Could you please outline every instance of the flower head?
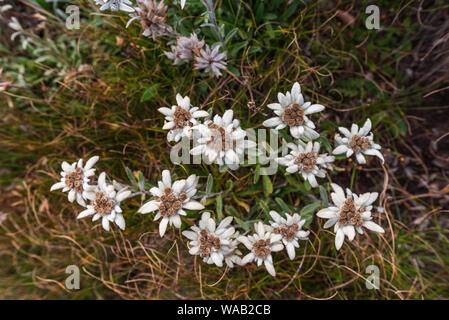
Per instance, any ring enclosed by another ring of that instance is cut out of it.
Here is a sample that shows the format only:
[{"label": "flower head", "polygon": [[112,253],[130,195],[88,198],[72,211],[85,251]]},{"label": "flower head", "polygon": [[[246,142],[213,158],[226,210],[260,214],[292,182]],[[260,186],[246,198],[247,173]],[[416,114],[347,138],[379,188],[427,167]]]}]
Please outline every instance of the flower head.
[{"label": "flower head", "polygon": [[199,41],[197,35],[193,32],[190,37],[181,36],[177,40],[176,45],[171,46],[172,52],[163,52],[169,59],[173,60],[174,65],[178,64],[182,61],[186,62],[192,59],[194,54],[199,55],[200,51],[204,45],[204,40]]},{"label": "flower head", "polygon": [[315,177],[325,178],[326,169],[331,169],[330,163],[334,161],[334,156],[328,156],[327,153],[319,154],[320,148],[320,143],[310,141],[306,144],[300,140],[299,140],[297,145],[293,143],[288,143],[287,146],[291,150],[288,155],[275,159],[278,163],[287,167],[286,171],[290,173],[300,172],[304,179],[309,182],[312,187],[319,187]]},{"label": "flower head", "polygon": [[226,59],[226,52],[219,53],[220,44],[216,46],[212,49],[206,44],[204,49],[200,49],[199,55],[195,56],[195,60],[194,69],[204,69],[206,73],[212,71],[217,78],[223,75],[219,69],[226,70],[227,62],[223,60]]},{"label": "flower head", "polygon": [[245,149],[250,149],[256,147],[255,141],[245,140],[247,133],[241,128],[238,120],[233,118],[233,110],[228,110],[223,114],[223,118],[216,114],[213,120],[209,120],[204,123],[197,126],[200,137],[197,141],[198,145],[193,148],[190,152],[193,155],[198,155],[203,154],[211,162],[216,163],[221,166],[227,165],[232,171],[238,168],[244,153]]},{"label": "flower head", "polygon": [[197,178],[194,174],[185,179],[179,180],[172,183],[170,172],[167,170],[162,171],[162,181],[158,181],[158,187],[151,188],[150,191],[155,199],[148,201],[137,211],[143,214],[158,211],[154,219],[156,221],[162,217],[159,226],[159,232],[161,237],[165,234],[168,224],[172,225],[177,228],[181,228],[181,220],[180,216],[186,216],[184,209],[193,210],[201,210],[205,207],[200,203],[191,199],[196,193]]},{"label": "flower head", "polygon": [[311,104],[311,102],[305,102],[302,94],[301,93],[301,87],[297,81],[293,86],[292,91],[285,94],[278,93],[278,99],[279,103],[273,103],[268,105],[269,108],[273,110],[276,115],[277,116],[264,121],[263,124],[266,127],[273,127],[277,130],[281,130],[288,126],[289,126],[291,135],[298,139],[304,136],[311,139],[315,139],[319,137],[319,134],[314,130],[315,126],[313,122],[309,120],[308,115],[322,111],[325,107],[319,104]]},{"label": "flower head", "polygon": [[339,250],[343,243],[346,235],[351,242],[354,239],[356,230],[359,234],[363,234],[363,227],[369,230],[380,233],[384,233],[384,229],[373,221],[371,216],[372,204],[378,197],[378,192],[366,193],[359,195],[354,194],[348,189],[346,189],[346,195],[342,188],[333,182],[332,187],[333,191],[331,195],[333,206],[320,210],[317,214],[318,217],[328,219],[323,228],[329,228],[334,226],[334,232],[336,233],[335,242],[336,249]]},{"label": "flower head", "polygon": [[68,191],[68,198],[71,203],[76,199],[79,205],[86,207],[86,201],[94,196],[95,186],[89,185],[90,177],[94,174],[96,169],[92,168],[98,160],[99,156],[94,156],[89,159],[83,167],[83,159],[81,159],[77,162],[70,164],[64,161],[61,166],[62,167],[61,178],[60,182],[52,185],[50,191],[61,189],[63,193]]},{"label": "flower head", "polygon": [[271,253],[274,252],[281,251],[284,247],[281,242],[282,236],[281,234],[276,234],[266,230],[265,226],[262,222],[254,223],[256,233],[251,236],[241,236],[236,239],[244,244],[251,252],[246,255],[242,260],[242,266],[250,262],[255,261],[259,267],[263,263],[269,273],[273,276],[277,275],[276,274],[274,267]]},{"label": "flower head", "polygon": [[125,230],[125,222],[120,205],[121,201],[125,200],[132,193],[124,188],[118,190],[112,185],[106,183],[106,173],[102,172],[99,176],[98,180],[98,184],[95,191],[89,200],[91,200],[91,204],[86,207],[88,208],[80,213],[77,218],[80,219],[88,216],[93,215],[92,222],[102,218],[102,226],[106,231],[110,231],[110,222],[113,222],[118,225],[120,229]]},{"label": "flower head", "polygon": [[341,138],[340,134],[335,134],[335,141],[337,146],[332,153],[337,155],[345,153],[348,158],[355,154],[358,164],[366,164],[365,155],[377,156],[384,164],[384,158],[380,151],[381,147],[379,144],[374,143],[373,138],[373,134],[371,131],[371,120],[367,119],[363,126],[359,129],[358,124],[352,124],[350,131],[343,127],[338,127],[339,131],[345,136]]},{"label": "flower head", "polygon": [[292,215],[285,213],[286,218],[284,218],[275,211],[270,211],[269,213],[273,220],[274,221],[270,221],[270,226],[269,230],[276,234],[280,234],[282,237],[282,241],[285,247],[289,257],[292,261],[295,257],[295,248],[299,248],[299,244],[298,240],[307,240],[310,232],[302,230],[302,228],[306,221],[305,219],[301,219],[300,215],[296,213]]},{"label": "flower head", "polygon": [[100,10],[101,11],[103,11],[109,9],[112,11],[134,12],[136,10],[132,7],[133,3],[129,0],[95,0],[96,5],[101,5]]},{"label": "flower head", "polygon": [[152,36],[153,40],[160,36],[166,35],[172,32],[172,28],[166,24],[167,16],[167,7],[163,1],[158,2],[157,0],[138,0],[137,2],[138,6],[135,10],[135,14],[131,14],[131,18],[126,25],[127,28],[133,20],[140,20],[142,27],[144,36]]},{"label": "flower head", "polygon": [[183,98],[179,93],[176,97],[177,105],[173,105],[170,109],[166,107],[159,108],[158,111],[165,115],[165,123],[162,129],[170,130],[167,136],[168,141],[173,141],[178,142],[181,138],[185,136],[191,139],[192,135],[192,128],[198,124],[197,118],[205,117],[209,115],[206,111],[201,110],[197,107],[191,107],[190,100],[187,96]]},{"label": "flower head", "polygon": [[[233,218],[229,217],[223,219],[217,227],[214,219],[210,217],[210,212],[204,212],[198,226],[192,226],[190,231],[183,231],[182,234],[190,240],[189,245],[189,253],[193,255],[199,255],[205,263],[217,265],[219,267],[223,267],[223,260],[227,257],[234,255],[236,248],[236,244],[232,239],[235,233],[235,229],[229,226]],[[233,261],[229,258],[228,266],[230,261],[233,267]]]}]

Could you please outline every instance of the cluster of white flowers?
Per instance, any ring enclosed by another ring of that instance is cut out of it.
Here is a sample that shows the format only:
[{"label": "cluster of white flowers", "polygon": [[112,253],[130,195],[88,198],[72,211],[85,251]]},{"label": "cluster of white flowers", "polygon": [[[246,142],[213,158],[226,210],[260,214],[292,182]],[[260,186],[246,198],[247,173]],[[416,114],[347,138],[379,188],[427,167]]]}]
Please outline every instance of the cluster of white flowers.
[{"label": "cluster of white flowers", "polygon": [[308,181],[312,187],[319,187],[315,177],[325,178],[326,170],[332,169],[330,165],[335,158],[324,153],[320,154],[320,143],[310,141],[306,142],[302,141],[308,139],[312,140],[320,137],[319,133],[315,131],[315,124],[307,117],[309,115],[320,112],[326,108],[319,104],[313,104],[304,100],[299,83],[297,81],[293,86],[291,92],[287,92],[286,94],[278,93],[278,103],[269,104],[268,107],[273,110],[276,116],[263,122],[263,126],[275,128],[273,130],[282,130],[288,126],[291,136],[297,140],[297,144],[288,142],[287,147],[292,150],[288,155],[275,159],[280,164],[287,167],[287,172],[292,174],[298,172],[301,174],[305,181]]},{"label": "cluster of white flowers", "polygon": [[[189,151],[193,155],[203,155],[208,162],[218,164],[223,171],[226,168],[233,170],[237,169],[242,162],[244,154],[246,150],[253,150],[256,146],[255,142],[247,139],[247,133],[240,126],[239,120],[233,118],[233,110],[228,110],[221,116],[215,115],[212,120],[207,118],[211,117],[207,112],[191,106],[189,97],[183,97],[179,94],[176,96],[177,104],[170,108],[164,107],[158,109],[165,117],[165,122],[163,129],[170,130],[167,135],[167,140],[178,142],[183,136],[193,140],[194,147]],[[199,118],[206,118],[206,121],[201,122]]]},{"label": "cluster of white flowers", "polygon": [[[95,173],[95,169],[93,167],[99,159],[97,155],[88,160],[83,167],[83,158],[71,165],[64,161],[62,164],[61,180],[51,187],[50,191],[61,189],[64,193],[68,191],[68,198],[71,203],[76,199],[78,204],[87,208],[78,215],[78,219],[93,215],[92,222],[102,218],[102,225],[105,230],[110,231],[110,222],[114,222],[120,229],[125,230],[125,222],[120,205],[121,202],[130,196],[131,192],[125,188],[118,189],[117,185],[109,185],[106,181],[106,173],[102,172],[99,176],[97,184],[91,184],[90,180]],[[90,200],[90,204],[85,203]]]},{"label": "cluster of white flowers", "polygon": [[270,225],[265,225],[260,221],[254,224],[256,233],[251,236],[241,236],[237,239],[251,251],[242,260],[242,265],[254,261],[260,266],[263,262],[268,272],[274,277],[276,274],[273,263],[272,252],[278,252],[286,248],[288,255],[292,261],[295,257],[295,248],[299,248],[299,240],[307,240],[309,232],[301,230],[305,222],[297,213],[292,216],[285,212],[286,219],[282,217],[275,211],[270,211],[270,214],[274,221],[270,221]]},{"label": "cluster of white flowers", "polygon": [[[311,142],[319,138],[320,134],[315,130],[317,126],[306,116],[323,111],[325,107],[319,104],[313,104],[304,100],[299,83],[295,82],[291,91],[284,94],[278,93],[278,103],[269,104],[268,107],[273,110],[276,116],[263,122],[263,126],[275,128],[273,130],[282,130],[288,126],[291,136],[297,140],[297,144],[289,143],[287,145],[291,150],[289,154],[276,159],[279,164],[287,167],[286,171],[291,174],[299,172],[305,180],[309,182],[312,187],[318,187],[319,185],[315,177],[324,178],[327,170],[332,169],[331,164],[335,160],[335,156],[330,156],[325,153],[320,154],[320,142]],[[348,158],[354,153],[359,164],[365,164],[366,162],[364,155],[374,155],[380,158],[384,163],[384,158],[379,151],[381,147],[373,142],[373,134],[370,133],[371,127],[371,122],[368,118],[363,127],[359,129],[357,124],[353,124],[350,131],[343,127],[339,127],[339,131],[346,137],[342,138],[338,133],[335,137],[336,148],[331,152],[336,155],[345,153]]]},{"label": "cluster of white flowers", "polygon": [[[293,85],[292,91],[285,94],[279,93],[278,97],[279,103],[268,104],[269,108],[274,110],[276,117],[264,121],[264,127],[274,127],[277,131],[289,126],[292,137],[296,139],[298,144],[288,143],[287,147],[291,150],[289,154],[276,159],[278,163],[287,167],[286,172],[291,173],[301,172],[302,177],[313,187],[319,187],[316,177],[324,178],[327,170],[331,169],[331,163],[335,160],[334,156],[330,156],[326,153],[320,154],[320,143],[310,141],[320,137],[319,133],[315,131],[315,124],[306,116],[324,110],[324,106],[304,101],[299,82]],[[363,227],[379,233],[385,232],[380,226],[371,221],[371,205],[377,198],[378,193],[368,193],[358,196],[347,189],[347,198],[339,185],[332,184],[333,192],[331,196],[335,206],[320,210],[317,215],[321,218],[329,219],[323,227],[328,228],[334,225],[334,230],[336,234],[335,245],[338,251],[341,247],[346,235],[351,242],[355,238],[355,230],[363,235]],[[380,152],[381,146],[373,142],[373,134],[371,130],[371,120],[367,119],[360,129],[357,124],[352,124],[351,131],[343,127],[338,128],[344,137],[336,133],[335,138],[336,148],[331,152],[335,155],[345,154],[347,158],[355,154],[358,164],[366,164],[365,155],[377,156],[384,164],[384,157]]]},{"label": "cluster of white flowers", "polygon": [[[234,217],[226,217],[217,223],[208,210],[202,214],[198,224],[181,233],[188,239],[189,254],[200,256],[205,263],[221,267],[225,264],[231,268],[254,262],[259,266],[264,265],[269,274],[276,276],[272,253],[285,249],[289,258],[294,260],[301,241],[307,241],[310,232],[303,230],[306,220],[296,213],[269,211],[271,219],[267,225],[258,220],[254,225],[255,233],[251,235],[240,235],[236,226],[231,225]],[[191,155],[203,155],[207,161],[232,170],[238,169],[244,152],[257,146],[255,142],[247,139],[247,134],[241,127],[232,110],[226,110],[222,116],[216,114],[212,119],[209,113],[191,105],[190,98],[176,94],[176,104],[170,108],[164,107],[158,109],[166,118],[162,129],[169,130],[167,137],[168,142],[178,142],[183,138],[193,140],[195,147],[190,150]],[[319,187],[316,177],[324,178],[335,158],[325,153],[320,153],[321,144],[314,140],[320,137],[313,122],[306,115],[322,111],[324,106],[304,101],[299,84],[295,83],[291,92],[278,95],[279,103],[268,105],[278,116],[265,121],[264,125],[280,130],[288,126],[295,142],[286,143],[291,152],[275,160],[291,174],[299,173],[313,187]],[[109,230],[111,221],[125,230],[125,223],[119,203],[132,195],[127,187],[107,184],[105,172],[100,174],[97,185],[92,184],[91,178],[95,172],[94,166],[99,157],[91,157],[84,166],[82,159],[72,164],[62,162],[61,181],[52,186],[51,190],[61,189],[68,194],[69,202],[76,201],[86,209],[79,214],[78,219],[93,215],[93,221],[102,218],[103,229]],[[154,220],[160,220],[159,233],[162,238],[165,234],[168,226],[183,227],[181,218],[191,212],[205,209],[204,205],[197,201],[198,176],[194,175],[174,181],[169,170],[162,170],[162,180],[147,192],[141,190],[140,194],[150,193],[152,198],[141,206],[138,212],[143,214],[155,213]],[[373,221],[371,211],[379,193],[371,192],[358,195],[346,188],[346,194],[341,187],[332,182],[331,205],[316,213],[319,218],[328,219],[323,228],[334,227],[336,249],[340,251],[346,236],[351,242],[357,233],[364,234],[364,228],[379,233],[384,233],[384,229]],[[354,153],[359,164],[366,163],[364,155],[374,155],[383,160],[379,145],[374,143],[369,118],[361,128],[353,124],[350,131],[342,127],[338,129],[345,137],[335,136],[336,147],[333,154],[345,154],[348,158]],[[237,248],[241,243],[250,251],[245,255]],[[86,200],[92,201],[88,206]]]},{"label": "cluster of white flowers", "polygon": [[[207,73],[212,73],[217,77],[223,76],[220,70],[227,70],[226,52],[220,52],[221,44],[215,44],[212,48],[203,40],[199,40],[197,34],[193,33],[188,37],[176,34],[171,26],[167,24],[168,17],[167,12],[168,8],[165,4],[163,0],[137,0],[136,6],[129,0],[95,0],[96,4],[100,6],[100,10],[123,11],[129,13],[130,18],[126,25],[127,28],[133,21],[140,21],[142,29],[142,34],[147,37],[152,37],[154,41],[159,37],[166,35],[176,37],[176,45],[170,45],[171,51],[163,52],[167,57],[172,60],[174,65],[194,60],[194,70],[202,70]],[[185,4],[185,0],[181,0],[181,8],[183,9]],[[211,9],[206,6],[206,9]]]},{"label": "cluster of white flowers", "polygon": [[[215,220],[211,217],[209,212],[204,212],[198,226],[192,226],[191,230],[183,231],[183,235],[191,241],[188,242],[189,248],[189,253],[193,255],[198,255],[202,258],[204,262],[222,267],[224,260],[228,267],[232,268],[236,265],[243,266],[251,262],[255,261],[259,267],[263,263],[270,274],[274,277],[276,274],[273,262],[272,252],[281,251],[285,247],[291,260],[295,259],[295,248],[299,247],[299,240],[307,240],[309,232],[301,230],[306,220],[300,218],[299,214],[290,215],[286,213],[286,219],[282,217],[275,211],[271,211],[270,214],[275,221],[270,222],[271,225],[266,225],[261,222],[254,223],[256,233],[249,236],[241,236],[235,231],[235,227],[230,225],[234,217],[224,218],[217,227]],[[241,259],[242,252],[238,248],[238,243],[242,243],[250,252]]]}]

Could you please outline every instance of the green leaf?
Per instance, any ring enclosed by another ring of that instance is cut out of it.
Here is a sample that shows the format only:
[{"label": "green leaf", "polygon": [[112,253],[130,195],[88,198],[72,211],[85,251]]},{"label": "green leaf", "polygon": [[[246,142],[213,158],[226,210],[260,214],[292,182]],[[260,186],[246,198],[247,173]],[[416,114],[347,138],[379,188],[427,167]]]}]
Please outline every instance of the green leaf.
[{"label": "green leaf", "polygon": [[234,217],[234,219],[245,231],[249,230],[249,229],[251,225],[250,226],[250,221],[244,221],[238,218],[239,217]]},{"label": "green leaf", "polygon": [[279,205],[282,208],[283,212],[288,213],[290,213],[291,209],[288,206],[288,205],[283,201],[284,200],[278,197],[276,197],[275,200]]},{"label": "green leaf", "polygon": [[305,180],[304,182],[304,186],[306,190],[306,191],[310,191],[312,188],[309,182],[307,181],[309,180]]},{"label": "green leaf", "polygon": [[211,173],[210,175],[209,173],[206,185],[206,194],[210,194],[212,192],[213,188],[214,179]]},{"label": "green leaf", "polygon": [[238,214],[238,213],[234,207],[230,205],[226,205],[228,206],[225,206],[225,211],[229,217],[230,216],[236,217]]},{"label": "green leaf", "polygon": [[277,15],[273,13],[269,13],[267,14],[262,18],[265,20],[275,20],[277,17]]},{"label": "green leaf", "polygon": [[138,183],[132,171],[127,167],[125,167],[125,171],[129,180],[130,180],[131,184],[135,186],[138,186]]},{"label": "green leaf", "polygon": [[157,92],[157,88],[159,87],[159,84],[156,84],[146,89],[142,95],[140,102],[144,102],[149,100],[153,98]]},{"label": "green leaf", "polygon": [[263,187],[265,196],[268,197],[273,191],[273,186],[271,180],[268,175],[264,175],[263,178]]},{"label": "green leaf", "polygon": [[231,30],[226,36],[225,40],[224,41],[226,45],[237,33],[239,29],[237,28],[235,28]]},{"label": "green leaf", "polygon": [[267,204],[264,200],[259,200],[258,203],[259,207],[268,214],[270,210]]},{"label": "green leaf", "polygon": [[257,164],[255,170],[253,180],[254,185],[255,183],[256,185],[260,178],[260,164]]},{"label": "green leaf", "polygon": [[300,212],[301,217],[305,219],[306,219],[306,221],[305,225],[308,226],[309,226],[312,221],[314,211],[321,206],[321,203],[319,202],[316,202],[309,204],[302,208]]},{"label": "green leaf", "polygon": [[216,209],[218,221],[221,221],[223,217],[223,202],[222,195],[220,195],[216,197]]},{"label": "green leaf", "polygon": [[143,191],[144,189],[145,183],[145,179],[142,172],[140,170],[138,173],[138,187],[140,191]]},{"label": "green leaf", "polygon": [[320,185],[319,187],[320,195],[325,207],[327,207],[329,203],[328,198],[327,192],[325,188],[324,187]]}]

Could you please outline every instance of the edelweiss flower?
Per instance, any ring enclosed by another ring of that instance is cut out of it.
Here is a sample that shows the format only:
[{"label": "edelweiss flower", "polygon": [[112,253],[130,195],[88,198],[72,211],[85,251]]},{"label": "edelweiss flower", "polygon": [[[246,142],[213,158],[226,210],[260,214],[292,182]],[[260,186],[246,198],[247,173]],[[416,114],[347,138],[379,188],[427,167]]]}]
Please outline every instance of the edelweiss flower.
[{"label": "edelweiss flower", "polygon": [[302,230],[302,228],[306,221],[305,219],[301,219],[301,216],[296,213],[292,215],[285,213],[286,219],[282,217],[275,211],[270,211],[270,215],[274,221],[270,221],[271,226],[267,229],[275,234],[280,234],[282,237],[282,241],[285,247],[289,257],[292,261],[295,257],[295,248],[299,248],[298,240],[307,240],[310,232]]},{"label": "edelweiss flower", "polygon": [[371,122],[368,118],[361,129],[356,124],[352,124],[351,131],[343,127],[338,127],[339,131],[345,136],[343,138],[338,134],[335,135],[335,140],[337,147],[333,150],[333,154],[337,154],[335,155],[346,153],[346,157],[350,157],[354,153],[355,153],[358,164],[365,164],[366,162],[364,155],[369,155],[376,156],[384,162],[384,157],[378,150],[382,149],[380,145],[373,142],[373,134],[374,133],[370,132],[371,128]]},{"label": "edelweiss flower", "polygon": [[315,139],[319,137],[318,133],[314,131],[315,127],[314,123],[308,119],[307,115],[320,112],[326,108],[322,105],[318,104],[311,104],[311,102],[305,102],[302,94],[301,93],[301,87],[297,81],[293,86],[291,93],[287,91],[286,95],[278,92],[278,99],[279,103],[272,103],[267,106],[272,109],[277,116],[269,119],[263,122],[264,127],[275,127],[276,130],[281,130],[288,126],[290,127],[290,132],[293,137],[298,139],[304,136],[311,139]]},{"label": "edelweiss flower", "polygon": [[355,236],[355,229],[358,233],[363,234],[363,227],[375,232],[384,233],[384,229],[374,222],[373,223],[371,215],[372,205],[371,205],[378,197],[378,192],[370,193],[365,193],[361,195],[356,195],[346,188],[346,195],[341,187],[336,184],[332,183],[333,192],[331,193],[331,197],[334,204],[335,205],[321,210],[316,215],[321,218],[330,219],[325,223],[324,228],[328,228],[334,225],[334,232],[336,233],[335,242],[336,249],[339,250],[344,242],[345,234],[351,242]]},{"label": "edelweiss flower", "polygon": [[255,261],[257,262],[257,266],[259,266],[263,263],[269,273],[273,276],[277,275],[276,274],[273,263],[271,252],[281,251],[284,247],[280,240],[282,239],[282,235],[273,233],[266,231],[263,222],[259,222],[254,224],[255,229],[256,233],[251,236],[246,237],[242,236],[238,237],[237,240],[244,244],[251,252],[246,255],[242,260],[242,266],[250,262]]},{"label": "edelweiss flower", "polygon": [[212,122],[210,119],[203,124],[196,126],[201,136],[197,141],[199,145],[196,146],[189,152],[193,155],[198,155],[203,154],[211,162],[217,163],[221,166],[227,165],[232,170],[237,169],[243,156],[245,149],[255,148],[256,144],[255,141],[245,140],[247,133],[241,128],[238,120],[233,118],[233,110],[227,110],[222,117],[215,115]]},{"label": "edelweiss flower", "polygon": [[128,22],[126,26],[127,27],[135,20],[140,20],[142,27],[144,36],[152,36],[154,41],[158,36],[162,36],[168,34],[172,32],[172,28],[166,24],[167,16],[167,7],[162,0],[160,3],[156,0],[138,0],[137,3],[139,7],[135,8],[135,14],[130,14],[131,18]]},{"label": "edelweiss flower", "polygon": [[162,129],[170,130],[167,136],[168,142],[173,141],[177,142],[184,136],[191,138],[192,136],[192,127],[198,124],[197,118],[205,117],[209,115],[206,111],[201,110],[197,107],[191,107],[190,100],[187,96],[183,98],[180,94],[176,94],[177,105],[171,106],[171,109],[164,107],[158,109],[158,111],[165,115],[165,123]]},{"label": "edelweiss flower", "polygon": [[102,172],[99,176],[98,181],[98,185],[95,192],[91,198],[91,204],[87,206],[87,209],[83,211],[78,215],[77,220],[88,216],[93,215],[92,222],[102,218],[102,226],[106,231],[110,231],[110,222],[115,222],[123,231],[125,228],[125,221],[120,206],[120,202],[128,198],[131,192],[125,188],[116,191],[113,185],[106,184],[106,173]]},{"label": "edelweiss flower", "polygon": [[199,55],[195,56],[194,69],[204,69],[206,73],[212,71],[216,77],[220,77],[222,74],[220,69],[226,70],[227,62],[223,60],[226,59],[226,52],[219,53],[220,44],[216,46],[211,51],[210,46],[206,44],[205,48],[200,50]]},{"label": "edelweiss flower", "polygon": [[330,163],[334,161],[334,156],[328,156],[327,153],[319,154],[320,146],[320,142],[312,142],[310,141],[306,144],[299,140],[298,145],[291,143],[287,144],[288,148],[292,149],[288,155],[275,159],[278,163],[287,167],[286,171],[290,173],[300,172],[305,180],[309,181],[310,185],[315,188],[318,187],[316,177],[324,178],[326,173],[325,169],[331,169]]},{"label": "edelweiss flower", "polygon": [[200,210],[204,209],[204,206],[198,202],[190,199],[196,194],[197,179],[196,175],[192,175],[185,179],[175,181],[172,185],[172,180],[169,170],[164,170],[162,173],[162,181],[158,181],[158,187],[151,188],[150,191],[154,197],[154,200],[148,201],[137,211],[143,214],[158,211],[154,219],[155,221],[162,217],[159,227],[160,236],[162,237],[165,233],[168,224],[173,225],[177,228],[181,228],[181,220],[180,216],[186,216],[184,209],[193,210]]},{"label": "edelweiss flower", "polygon": [[68,199],[71,203],[76,199],[79,205],[86,207],[86,203],[85,200],[91,199],[95,194],[95,186],[89,185],[89,178],[94,174],[96,169],[92,168],[98,160],[99,156],[94,156],[89,159],[83,168],[83,160],[81,159],[77,162],[75,162],[71,165],[64,161],[61,166],[63,170],[61,173],[61,181],[53,185],[50,190],[51,191],[62,189],[63,192],[69,191],[68,195]]},{"label": "edelweiss flower", "polygon": [[131,1],[127,0],[95,0],[96,5],[101,5],[100,10],[101,11],[103,11],[109,9],[112,11],[134,12],[136,10],[131,6],[133,5]]},{"label": "edelweiss flower", "polygon": [[204,47],[204,40],[200,41],[195,33],[192,33],[190,37],[182,36],[178,38],[175,46],[171,46],[172,52],[163,52],[169,59],[173,60],[174,65],[178,65],[182,60],[186,62],[192,59],[193,54],[199,55],[200,50]]},{"label": "edelweiss flower", "polygon": [[235,252],[236,248],[231,239],[235,232],[234,228],[229,226],[232,221],[233,217],[228,217],[222,220],[216,228],[216,223],[214,219],[210,217],[210,212],[204,212],[199,223],[199,226],[192,226],[190,231],[183,231],[182,234],[190,240],[189,245],[189,253],[193,255],[200,255],[204,262],[217,265],[219,267],[223,267],[223,259],[231,254]]}]

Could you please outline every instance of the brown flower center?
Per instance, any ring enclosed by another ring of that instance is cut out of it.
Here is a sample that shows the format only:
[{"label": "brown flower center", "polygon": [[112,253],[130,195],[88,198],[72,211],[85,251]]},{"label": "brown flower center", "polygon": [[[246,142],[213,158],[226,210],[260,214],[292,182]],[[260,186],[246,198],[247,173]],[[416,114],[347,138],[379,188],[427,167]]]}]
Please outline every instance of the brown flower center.
[{"label": "brown flower center", "polygon": [[271,252],[270,243],[270,239],[265,240],[261,239],[260,239],[253,244],[253,250],[256,256],[262,259],[266,257]]},{"label": "brown flower center", "polygon": [[165,217],[169,217],[174,215],[182,206],[182,202],[186,200],[187,198],[186,194],[184,193],[180,193],[178,197],[174,194],[172,189],[171,188],[167,188],[164,190],[164,194],[160,197],[155,197],[155,200],[159,202],[163,202],[159,205],[159,210],[162,216]]},{"label": "brown flower center", "polygon": [[310,171],[313,170],[314,165],[316,165],[318,156],[318,153],[314,152],[305,152],[300,154],[299,154],[295,160],[296,165],[297,164],[301,164],[302,170],[306,171]]},{"label": "brown flower center", "polygon": [[221,150],[225,151],[232,148],[235,148],[236,144],[236,140],[232,139],[229,133],[227,133],[225,129],[211,122],[208,126],[212,133],[211,138],[207,143],[208,146],[214,150],[218,151]]},{"label": "brown flower center", "polygon": [[279,234],[281,234],[284,239],[289,240],[295,237],[296,233],[298,230],[299,229],[297,224],[296,223],[294,224],[289,226],[285,226],[285,225],[278,228],[274,228],[274,233]]},{"label": "brown flower center", "polygon": [[102,192],[96,192],[96,197],[92,205],[93,205],[95,212],[96,212],[102,215],[109,214],[112,210],[115,204],[115,202],[108,197]]},{"label": "brown flower center", "polygon": [[65,182],[66,186],[70,188],[75,190],[77,192],[82,192],[83,190],[83,178],[84,180],[83,170],[80,168],[76,168],[76,170],[68,174],[66,174],[65,178]]},{"label": "brown flower center", "polygon": [[373,141],[370,141],[369,138],[365,137],[360,137],[357,135],[353,135],[353,136],[349,143],[349,146],[356,152],[363,150],[365,150],[369,148],[369,146],[373,144]]},{"label": "brown flower center", "polygon": [[140,18],[143,29],[149,28],[152,32],[161,33],[165,32],[167,28],[165,22],[168,17],[166,12],[167,10],[167,6],[163,4],[163,2],[158,3],[156,0],[149,0],[151,1],[139,2],[139,6],[141,10],[136,11],[136,13]]},{"label": "brown flower center", "polygon": [[304,111],[299,104],[295,103],[294,103],[289,106],[289,107],[285,109],[282,117],[284,122],[288,124],[290,126],[295,126],[303,124],[304,120]]},{"label": "brown flower center", "polygon": [[361,214],[366,211],[365,207],[361,207],[358,209],[356,209],[354,202],[352,198],[347,198],[340,212],[339,213],[339,224],[344,225],[350,224],[353,225],[361,227],[363,224],[363,219],[361,218]]},{"label": "brown flower center", "polygon": [[193,123],[190,122],[191,117],[191,113],[182,108],[178,106],[177,106],[174,113],[174,120],[173,120],[175,124],[177,129],[183,128],[187,125],[191,127],[192,125],[193,127]]},{"label": "brown flower center", "polygon": [[219,250],[220,250],[221,246],[221,243],[219,238],[209,233],[207,230],[204,229],[200,231],[200,256],[203,258],[207,256],[211,253],[212,249]]}]

